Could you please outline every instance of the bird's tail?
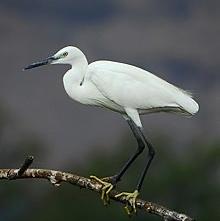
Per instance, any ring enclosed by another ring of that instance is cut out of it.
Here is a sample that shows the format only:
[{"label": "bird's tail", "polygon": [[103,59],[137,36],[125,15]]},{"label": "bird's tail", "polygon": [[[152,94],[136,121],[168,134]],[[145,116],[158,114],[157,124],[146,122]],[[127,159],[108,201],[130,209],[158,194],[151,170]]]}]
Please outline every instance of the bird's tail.
[{"label": "bird's tail", "polygon": [[188,94],[183,94],[181,101],[180,103],[179,101],[179,104],[183,110],[190,114],[191,115],[193,115],[197,113],[199,109],[199,106],[197,102]]}]

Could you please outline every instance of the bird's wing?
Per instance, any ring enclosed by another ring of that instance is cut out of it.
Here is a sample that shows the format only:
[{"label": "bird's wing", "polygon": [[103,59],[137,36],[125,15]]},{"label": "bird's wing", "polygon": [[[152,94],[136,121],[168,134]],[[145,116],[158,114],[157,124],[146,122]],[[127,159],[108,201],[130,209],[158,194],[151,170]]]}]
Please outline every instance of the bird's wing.
[{"label": "bird's wing", "polygon": [[173,107],[179,107],[188,112],[192,114],[198,110],[198,106],[196,102],[191,98],[191,96],[184,91],[174,86],[145,70],[129,65],[115,62],[107,61],[98,61],[91,64],[90,69],[90,76],[91,80],[102,94],[109,99],[113,101],[119,105],[123,107],[144,110],[156,108]]}]

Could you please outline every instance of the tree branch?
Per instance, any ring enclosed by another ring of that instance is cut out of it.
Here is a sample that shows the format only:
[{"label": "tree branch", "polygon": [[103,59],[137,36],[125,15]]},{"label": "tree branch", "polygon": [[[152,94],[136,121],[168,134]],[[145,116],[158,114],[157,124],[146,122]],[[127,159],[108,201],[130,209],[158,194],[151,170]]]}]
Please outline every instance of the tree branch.
[{"label": "tree branch", "polygon": [[[34,157],[30,156],[25,159],[25,160],[22,166],[18,169],[0,169],[0,180],[6,179],[10,180],[30,178],[38,179],[46,179],[56,186],[60,186],[61,182],[66,182],[80,187],[81,188],[85,188],[96,192],[101,193],[102,185],[94,180],[73,174],[60,171],[51,170],[47,169],[27,169],[32,164]],[[141,209],[146,212],[157,215],[161,217],[166,221],[170,220],[179,221],[193,221],[193,219],[186,215],[178,213],[162,206],[155,203],[149,202],[141,199],[137,199],[136,204],[137,208]],[[113,189],[109,194],[110,199],[121,203],[126,205],[126,202],[123,196],[117,198],[114,196],[120,193]]]}]

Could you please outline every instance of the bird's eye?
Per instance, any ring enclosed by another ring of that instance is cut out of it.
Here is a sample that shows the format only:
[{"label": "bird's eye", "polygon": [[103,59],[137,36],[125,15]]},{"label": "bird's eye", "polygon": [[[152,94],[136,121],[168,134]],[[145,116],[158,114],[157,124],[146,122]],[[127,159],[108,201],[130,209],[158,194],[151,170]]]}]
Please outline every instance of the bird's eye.
[{"label": "bird's eye", "polygon": [[63,57],[66,57],[68,54],[68,52],[64,52],[63,55]]}]

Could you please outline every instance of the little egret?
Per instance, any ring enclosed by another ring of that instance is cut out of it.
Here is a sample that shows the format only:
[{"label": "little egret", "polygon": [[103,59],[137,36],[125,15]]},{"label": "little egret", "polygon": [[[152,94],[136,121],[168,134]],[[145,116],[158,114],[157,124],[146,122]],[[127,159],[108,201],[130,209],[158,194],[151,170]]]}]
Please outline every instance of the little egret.
[{"label": "little egret", "polygon": [[188,115],[193,115],[199,110],[199,106],[192,98],[191,94],[167,82],[147,71],[137,67],[127,64],[104,60],[96,61],[89,64],[83,52],[78,48],[71,46],[67,46],[51,56],[40,62],[33,63],[24,68],[25,70],[48,64],[67,64],[71,65],[71,69],[66,72],[63,78],[64,89],[71,98],[81,103],[106,108],[121,114],[128,123],[137,141],[138,146],[135,152],[116,175],[106,178],[100,179],[94,176],[90,177],[103,185],[101,197],[105,204],[109,199],[109,193],[120,180],[124,174],[137,157],[141,154],[147,145],[148,153],[145,166],[140,176],[135,190],[131,193],[123,192],[117,195],[116,197],[122,196],[128,203],[126,208],[128,213],[132,212],[136,212],[135,203],[140,191],[146,174],[149,168],[155,153],[153,146],[144,135],[142,124],[140,120],[140,115],[155,112],[173,112],[182,113]]}]

